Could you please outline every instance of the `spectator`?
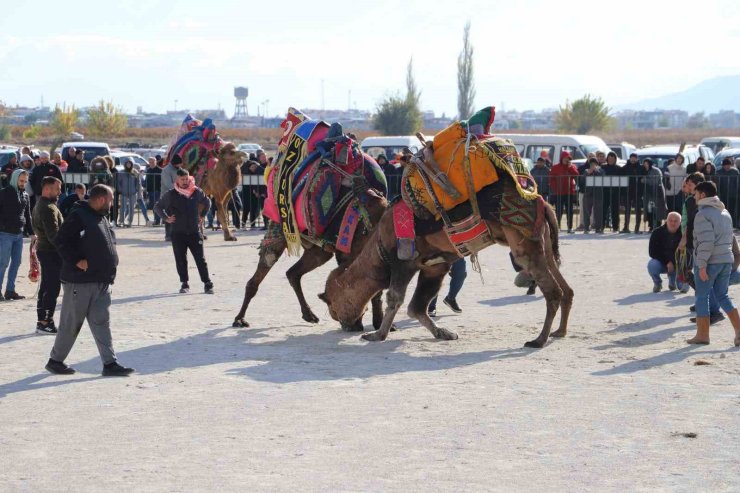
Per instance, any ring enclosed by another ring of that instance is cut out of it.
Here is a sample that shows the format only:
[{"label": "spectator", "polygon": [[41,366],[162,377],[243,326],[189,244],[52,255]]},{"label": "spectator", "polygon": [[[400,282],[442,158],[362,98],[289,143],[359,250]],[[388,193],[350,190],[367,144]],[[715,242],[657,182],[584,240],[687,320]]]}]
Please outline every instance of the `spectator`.
[{"label": "spectator", "polygon": [[689,175],[696,172],[701,172],[706,178],[707,174],[705,169],[706,163],[704,158],[700,156],[695,162],[688,165],[686,171],[688,176]]},{"label": "spectator", "polygon": [[718,187],[718,194],[720,199],[724,204],[733,219],[733,224],[736,228],[740,223],[739,219],[740,213],[738,210],[738,192],[740,184],[740,172],[733,162],[730,158],[723,158],[721,169],[716,172],[716,180]]},{"label": "spectator", "polygon": [[642,187],[640,183],[641,176],[645,174],[644,169],[640,164],[636,152],[629,155],[629,159],[622,169],[622,174],[629,177],[628,184],[627,194],[624,198],[625,210],[625,224],[622,233],[630,233],[631,213],[634,206],[635,212],[635,225],[634,234],[641,234],[640,228],[642,217],[642,204],[643,200]]},{"label": "spectator", "polygon": [[200,232],[200,224],[206,212],[210,207],[210,201],[200,188],[196,187],[194,180],[185,169],[178,170],[174,189],[163,194],[160,200],[155,206],[155,211],[167,223],[172,225],[171,239],[177,270],[181,284],[180,293],[188,293],[190,289],[187,262],[187,253],[189,249],[194,258],[201,280],[204,284],[204,291],[208,294],[213,294],[213,284],[210,279],[207,264],[204,256],[203,241]]},{"label": "spectator", "polygon": [[551,201],[555,206],[559,229],[561,226],[562,215],[565,209],[567,216],[567,221],[568,233],[573,233],[573,208],[576,198],[576,184],[575,180],[579,175],[577,168],[571,162],[571,156],[569,152],[565,151],[561,153],[560,162],[552,167],[549,178],[551,198]]},{"label": "spectator", "polygon": [[[124,170],[118,173],[116,179],[117,186],[116,188],[122,199],[118,220],[118,225],[122,227],[131,227],[133,220],[136,202],[141,189],[141,184],[138,176],[133,168],[133,159],[127,158],[124,164]],[[126,221],[123,220],[127,217]]]},{"label": "spectator", "polygon": [[111,156],[101,156],[93,159],[90,163],[90,178],[89,187],[91,188],[97,184],[102,184],[111,187],[114,185],[113,175],[111,171],[113,160]]},{"label": "spectator", "polygon": [[22,154],[20,158],[19,165],[20,168],[25,170],[30,173],[34,167],[33,159],[30,155],[24,154]]},{"label": "spectator", "polygon": [[696,186],[695,197],[699,209],[695,217],[693,234],[695,251],[694,276],[696,285],[696,321],[697,331],[695,336],[687,341],[690,344],[709,344],[710,310],[710,297],[713,293],[718,304],[730,318],[735,332],[734,345],[740,347],[740,316],[728,294],[729,281],[734,261],[732,250],[734,236],[731,216],[717,196],[715,183],[705,181]]},{"label": "spectator", "polygon": [[[619,202],[620,190],[618,182],[619,178],[605,178],[605,186],[603,192],[603,203],[602,216],[604,225],[610,225],[613,232],[619,232],[619,224],[620,220],[619,209]],[[602,168],[605,176],[613,177],[617,177],[622,174],[621,169],[617,164],[617,155],[611,150],[606,156],[606,160]]]},{"label": "spectator", "polygon": [[671,292],[679,288],[683,294],[687,292],[690,286],[677,282],[677,272],[675,254],[681,240],[681,215],[676,212],[669,212],[666,223],[654,230],[651,235],[649,245],[649,253],[650,259],[647,266],[647,270],[653,281],[653,293],[659,293],[662,289],[661,274],[667,274],[668,280],[668,288]]},{"label": "spectator", "polygon": [[666,168],[666,198],[668,211],[673,212],[677,212],[681,210],[683,205],[683,199],[682,186],[687,173],[684,164],[684,158],[682,154],[678,153],[674,160],[670,160]]},{"label": "spectator", "polygon": [[643,166],[645,170],[645,175],[642,179],[644,187],[644,199],[643,204],[647,219],[648,226],[651,231],[661,225],[666,214],[665,191],[663,184],[663,174],[659,169],[654,167],[652,159],[648,158],[643,161]]},{"label": "spectator", "polygon": [[[547,167],[545,159],[541,157],[539,157],[531,171],[531,174],[537,185],[538,193],[547,201],[549,197],[549,182],[550,168]],[[400,182],[400,178],[396,181]],[[392,199],[395,196],[391,195]]]},{"label": "spectator", "polygon": [[602,151],[597,151],[595,155],[596,158],[599,165],[599,166],[603,167],[606,163],[606,153]]},{"label": "spectator", "polygon": [[[172,158],[170,163],[163,168],[161,176],[161,184],[160,193],[162,197],[169,190],[173,189],[177,174],[177,170],[182,167],[182,158],[176,154]],[[165,221],[165,241],[171,241],[171,224]]]},{"label": "spectator", "polygon": [[604,187],[598,186],[588,186],[586,178],[591,177],[604,176],[604,171],[595,158],[591,158],[588,162],[588,166],[583,172],[581,182],[584,193],[584,198],[582,214],[584,219],[584,234],[590,233],[592,214],[593,212],[593,223],[596,233],[603,234],[603,214],[601,213],[603,201]]},{"label": "spectator", "polygon": [[108,219],[113,200],[113,189],[101,184],[91,187],[89,200],[73,210],[58,232],[55,243],[63,262],[60,276],[63,284],[63,297],[58,332],[48,361],[45,367],[49,372],[57,374],[74,374],[75,370],[64,363],[75,342],[83,324],[87,320],[103,363],[102,376],[127,376],[135,370],[121,366],[118,362],[113,348],[110,323],[111,287],[115,280],[118,262],[115,235]]},{"label": "spectator", "polygon": [[52,176],[60,180],[63,187],[64,181],[61,172],[58,166],[49,160],[50,156],[47,151],[42,151],[39,156],[39,164],[35,167],[31,173],[29,180],[33,196],[31,200],[31,208],[32,210],[37,198],[41,196],[42,181],[45,176]]},{"label": "spectator", "polygon": [[[18,168],[12,173],[9,186],[0,191],[0,300],[17,300],[26,298],[15,291],[15,282],[22,258],[23,240],[24,233],[34,239],[30,211],[30,199],[25,191],[28,180],[28,172]],[[2,296],[2,286],[6,272],[8,273],[5,294]]]},{"label": "spectator", "polygon": [[76,148],[71,147],[67,149],[67,155],[65,159],[68,164],[68,172],[73,173],[83,173],[87,172],[87,170],[84,165],[84,164],[78,157]]},{"label": "spectator", "polygon": [[[145,183],[145,187],[147,195],[148,206],[149,210],[154,211],[154,207],[159,200],[161,187],[161,179],[162,169],[157,164],[157,159],[151,156],[148,160],[148,165],[146,169]],[[161,222],[161,218],[155,213],[153,213],[153,222],[154,226],[159,226]]]},{"label": "spectator", "polygon": [[385,155],[386,154],[379,154],[376,160],[377,163],[381,168],[386,178],[388,187],[388,198],[392,199],[396,197],[400,194],[400,183],[403,170],[399,165],[398,167],[390,163]]},{"label": "spectator", "polygon": [[255,178],[249,178],[251,184],[242,186],[243,202],[243,210],[244,228],[246,228],[248,221],[251,228],[256,228],[256,222],[260,215],[263,203],[263,198],[266,194],[266,186],[258,184],[258,177],[264,175],[264,168],[256,161],[247,161],[242,165],[241,170],[243,176],[252,176]]},{"label": "spectator", "polygon": [[62,214],[57,206],[57,202],[62,190],[62,183],[56,177],[48,176],[43,178],[41,194],[32,214],[33,229],[38,239],[37,248],[37,254],[41,267],[41,280],[39,288],[37,304],[37,319],[36,332],[40,334],[56,334],[57,330],[53,318],[61,285],[60,275],[62,266],[62,260],[54,243],[59,230],[63,222]]},{"label": "spectator", "polygon": [[541,158],[545,161],[545,165],[549,168],[553,167],[552,166],[552,161],[550,157],[549,151],[545,149],[544,149],[540,151],[540,155],[539,158]]},{"label": "spectator", "polygon": [[0,189],[8,186],[10,178],[14,170],[19,169],[18,159],[15,153],[9,155],[8,162],[0,170]]},{"label": "spectator", "polygon": [[86,185],[79,183],[74,185],[74,193],[66,196],[65,198],[61,200],[58,207],[64,219],[68,216],[75,206],[79,201],[88,200],[88,196],[86,193]]},{"label": "spectator", "polygon": [[156,161],[158,167],[163,168],[164,168],[164,161],[161,155],[157,154],[155,157]]},{"label": "spectator", "polygon": [[[467,276],[465,258],[460,258],[452,264],[449,274],[451,278],[448,294],[443,300],[444,304],[448,306],[454,313],[463,313],[457,302],[456,298],[463,286]],[[428,307],[429,316],[436,317],[436,309],[437,295],[431,301]]]},{"label": "spectator", "polygon": [[64,160],[61,158],[61,154],[55,151],[52,155],[52,163],[56,165],[58,167],[62,173],[66,173],[68,170],[68,163]]}]

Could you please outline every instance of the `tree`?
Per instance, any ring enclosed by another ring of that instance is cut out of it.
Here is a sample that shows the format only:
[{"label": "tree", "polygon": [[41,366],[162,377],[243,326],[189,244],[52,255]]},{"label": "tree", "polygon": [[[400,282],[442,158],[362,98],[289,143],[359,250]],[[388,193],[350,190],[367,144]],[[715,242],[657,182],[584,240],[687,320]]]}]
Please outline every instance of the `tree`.
[{"label": "tree", "polygon": [[38,138],[40,134],[40,127],[34,124],[30,126],[22,132],[22,138],[26,140],[33,140]]},{"label": "tree", "polygon": [[122,134],[126,128],[128,123],[127,118],[123,112],[122,108],[114,106],[112,102],[106,102],[102,100],[96,106],[88,111],[87,129],[91,135],[99,137],[110,137]]},{"label": "tree", "polygon": [[470,42],[469,36],[471,23],[469,21],[465,24],[463,39],[463,49],[459,54],[457,63],[458,67],[457,81],[458,89],[458,98],[457,102],[458,112],[458,119],[463,120],[468,119],[473,113],[473,106],[476,93],[475,89],[473,71],[473,48]]},{"label": "tree", "polygon": [[378,106],[375,114],[373,118],[373,127],[384,135],[412,135],[420,129],[421,125],[421,120],[418,108],[414,107],[408,98],[402,98],[397,95],[387,96]]},{"label": "tree", "polygon": [[708,128],[709,124],[708,120],[705,116],[704,112],[697,112],[689,117],[686,125],[688,129],[689,128],[695,129]]},{"label": "tree", "polygon": [[67,137],[70,133],[74,132],[79,116],[79,112],[73,104],[68,110],[65,103],[62,107],[56,106],[52,114],[50,125],[56,135],[60,137]]},{"label": "tree", "polygon": [[409,61],[407,68],[406,83],[407,92],[406,95],[406,101],[411,105],[415,107],[420,112],[420,108],[419,110],[421,92],[419,90],[416,85],[414,76],[413,71],[413,56]]},{"label": "tree", "polygon": [[583,97],[571,103],[567,101],[565,107],[561,107],[555,116],[555,122],[559,131],[581,134],[605,130],[612,126],[613,121],[609,114],[610,109],[606,105],[600,98],[591,96],[587,94]]}]

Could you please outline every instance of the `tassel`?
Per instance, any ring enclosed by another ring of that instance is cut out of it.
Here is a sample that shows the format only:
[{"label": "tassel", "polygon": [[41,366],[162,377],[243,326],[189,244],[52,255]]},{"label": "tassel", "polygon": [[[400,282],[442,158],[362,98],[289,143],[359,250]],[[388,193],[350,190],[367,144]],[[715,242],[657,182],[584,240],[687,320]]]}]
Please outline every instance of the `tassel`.
[{"label": "tassel", "polygon": [[476,272],[480,275],[481,282],[484,286],[485,284],[484,278],[482,274],[482,269],[479,260],[478,253],[473,253],[470,257],[471,264],[474,272]]}]

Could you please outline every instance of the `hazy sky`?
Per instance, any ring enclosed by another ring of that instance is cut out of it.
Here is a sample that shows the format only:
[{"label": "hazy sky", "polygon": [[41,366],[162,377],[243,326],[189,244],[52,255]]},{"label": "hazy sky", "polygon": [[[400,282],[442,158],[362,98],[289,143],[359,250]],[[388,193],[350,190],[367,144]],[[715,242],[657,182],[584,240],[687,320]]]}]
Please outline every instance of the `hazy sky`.
[{"label": "hazy sky", "polygon": [[269,115],[283,114],[288,106],[321,108],[323,78],[325,108],[347,108],[350,90],[352,107],[371,110],[384,95],[404,90],[405,66],[413,55],[417,83],[422,91],[422,108],[453,116],[456,112],[456,62],[465,22],[470,19],[475,52],[476,106],[492,104],[518,110],[552,107],[587,93],[600,96],[611,106],[681,90],[710,77],[740,73],[740,2],[733,0],[673,1],[625,0],[611,2],[570,0],[550,1],[529,0],[444,2],[414,0],[400,1],[173,1],[40,1],[4,2],[0,22],[0,99],[8,104],[39,105],[42,94],[46,105],[65,102],[85,106],[104,98],[134,112],[137,106],[156,112],[177,108],[214,108],[219,104],[232,114],[234,85],[249,86],[248,112],[255,115],[261,102],[269,100]]}]

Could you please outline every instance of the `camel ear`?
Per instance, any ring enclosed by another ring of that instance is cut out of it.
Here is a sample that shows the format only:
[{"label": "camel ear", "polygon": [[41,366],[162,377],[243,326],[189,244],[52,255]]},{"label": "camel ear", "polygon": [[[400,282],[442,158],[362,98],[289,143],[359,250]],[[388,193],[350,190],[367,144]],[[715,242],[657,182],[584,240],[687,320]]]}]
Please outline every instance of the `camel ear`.
[{"label": "camel ear", "polygon": [[368,196],[378,199],[382,198],[375,189],[371,188],[369,188],[366,192]]}]

